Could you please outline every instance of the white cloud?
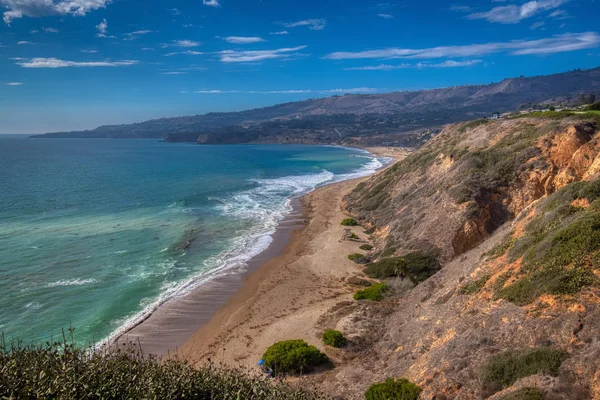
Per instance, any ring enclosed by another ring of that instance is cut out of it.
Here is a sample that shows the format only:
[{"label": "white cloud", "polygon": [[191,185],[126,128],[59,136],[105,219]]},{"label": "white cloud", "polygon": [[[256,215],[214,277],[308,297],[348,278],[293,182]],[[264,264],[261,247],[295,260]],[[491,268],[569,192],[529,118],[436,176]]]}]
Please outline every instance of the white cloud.
[{"label": "white cloud", "polygon": [[376,71],[381,70],[385,71],[401,69],[414,69],[437,68],[452,68],[473,66],[482,62],[482,60],[477,59],[475,60],[470,60],[460,61],[448,60],[441,63],[421,63],[411,64],[405,63],[393,65],[386,64],[382,64],[374,66],[365,66],[359,67],[345,68],[345,70],[368,71]]},{"label": "white cloud", "polygon": [[103,19],[97,26],[96,24],[96,28],[98,31],[97,37],[106,37],[107,30],[108,26],[107,20],[105,19]]},{"label": "white cloud", "polygon": [[284,31],[271,32],[268,34],[273,35],[287,35],[290,33],[286,30],[282,30]]},{"label": "white cloud", "polygon": [[151,30],[140,30],[132,32],[123,34],[127,37],[123,40],[129,40],[129,41],[137,39],[139,36],[148,34],[154,32]]},{"label": "white cloud", "polygon": [[21,45],[28,45],[33,44],[32,42],[28,41],[20,41],[16,44]]},{"label": "white cloud", "polygon": [[63,15],[82,16],[91,11],[106,7],[106,5],[110,4],[111,0],[0,0],[0,5],[9,10],[4,13],[4,23],[9,24],[15,19],[22,18],[23,16],[32,17],[39,17],[55,15]]},{"label": "white cloud", "polygon": [[467,18],[472,19],[484,19],[490,22],[494,22],[506,24],[512,24],[517,23],[524,19],[532,17],[540,12],[555,9],[559,7],[568,0],[541,0],[537,1],[533,0],[520,5],[511,5],[495,7],[490,10],[485,12],[475,13],[468,15]]},{"label": "white cloud", "polygon": [[44,32],[49,33],[58,33],[59,31],[58,29],[54,28],[43,28]]},{"label": "white cloud", "polygon": [[20,86],[24,83],[20,82],[9,82],[5,84],[8,86]]},{"label": "white cloud", "polygon": [[532,30],[535,30],[544,26],[545,24],[546,23],[542,21],[538,21],[530,26],[531,31]]},{"label": "white cloud", "polygon": [[384,13],[377,14],[378,17],[385,19],[393,19],[394,17],[393,15]]},{"label": "white cloud", "polygon": [[[276,90],[269,91],[239,90],[232,90],[206,89],[194,91],[193,93],[200,94],[309,94],[313,93],[324,94],[353,93],[376,93],[380,91],[380,89],[365,87],[358,87],[360,88],[340,89],[332,89],[322,90],[308,89]],[[183,91],[180,93],[188,93],[187,91]]]},{"label": "white cloud", "polygon": [[548,54],[600,47],[600,36],[595,32],[585,32],[576,34],[563,34],[537,40],[516,40],[508,42],[501,42],[455,46],[445,46],[421,49],[392,48],[354,52],[336,52],[328,54],[325,58],[334,60],[353,59],[387,59],[396,58],[419,59],[454,57],[473,57],[506,52],[513,55],[536,54]]},{"label": "white cloud", "polygon": [[92,61],[78,62],[62,60],[55,58],[35,58],[28,60],[21,60],[17,64],[25,68],[55,68],[78,67],[112,67],[129,66],[138,64],[138,61],[132,60],[108,61]]},{"label": "white cloud", "polygon": [[469,6],[461,5],[452,5],[449,9],[450,11],[463,12],[471,12],[472,10],[473,9]]},{"label": "white cloud", "polygon": [[218,0],[203,0],[203,3],[205,6],[216,7],[216,8],[221,7],[221,6]]},{"label": "white cloud", "polygon": [[312,30],[323,30],[326,25],[326,19],[306,19],[308,20],[303,20],[295,22],[289,23],[282,23],[280,24],[287,28],[301,27],[305,26]]},{"label": "white cloud", "polygon": [[153,48],[146,47],[141,49],[143,51],[155,51],[155,49]]},{"label": "white cloud", "polygon": [[175,40],[171,42],[172,43],[162,45],[163,48],[172,47],[184,47],[188,48],[197,47],[201,45],[201,43],[196,41],[188,40]]},{"label": "white cloud", "polygon": [[187,74],[187,72],[177,71],[169,71],[167,72],[162,72],[161,75],[183,75]]},{"label": "white cloud", "polygon": [[296,52],[308,47],[306,46],[300,46],[292,48],[285,48],[270,50],[246,51],[225,50],[218,53],[221,57],[221,61],[225,63],[244,62],[255,62],[270,59],[274,59],[289,58],[298,54]]},{"label": "white cloud", "polygon": [[92,49],[85,49],[80,51],[83,53],[85,53],[92,54],[96,53],[99,51]]},{"label": "white cloud", "polygon": [[226,37],[222,38],[223,40],[233,44],[249,44],[263,42],[266,41],[260,37],[248,37],[228,36],[230,37]]},{"label": "white cloud", "polygon": [[180,10],[176,9],[178,8],[173,8],[171,9],[170,10],[171,14],[174,15],[179,15],[181,14]]},{"label": "white cloud", "polygon": [[202,55],[206,53],[196,51],[188,50],[187,51],[179,52],[175,52],[164,54],[168,57],[178,55]]}]

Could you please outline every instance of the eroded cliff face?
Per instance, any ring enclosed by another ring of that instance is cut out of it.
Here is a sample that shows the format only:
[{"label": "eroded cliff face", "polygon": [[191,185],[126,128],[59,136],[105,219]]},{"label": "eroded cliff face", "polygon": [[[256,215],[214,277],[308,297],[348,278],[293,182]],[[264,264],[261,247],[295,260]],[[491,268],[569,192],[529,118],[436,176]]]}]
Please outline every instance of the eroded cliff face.
[{"label": "eroded cliff face", "polygon": [[[351,342],[342,361],[334,370],[311,378],[325,390],[349,399],[359,399],[370,384],[390,378],[406,377],[423,388],[420,399],[600,399],[600,142],[599,127],[595,121],[523,119],[447,126],[441,135],[410,157],[359,188],[348,198],[348,209],[372,232],[377,248],[371,255],[373,260],[393,254],[402,255],[409,251],[436,250],[444,264],[442,270],[411,290],[399,290],[398,277],[385,280],[394,289],[385,301],[342,304],[330,315],[324,327],[341,329]],[[534,369],[500,384],[489,371],[497,356],[513,357],[514,364],[494,372],[498,375],[522,368],[517,356],[535,351],[563,353],[555,369]],[[509,397],[525,389],[543,397]]]},{"label": "eroded cliff face", "polygon": [[600,171],[599,140],[593,137],[598,127],[593,122],[569,120],[516,119],[448,125],[442,133],[417,152],[375,179],[357,188],[347,199],[347,209],[363,223],[375,229],[373,237],[380,250],[392,248],[399,254],[416,249],[429,249],[438,253],[443,261],[448,261],[478,245],[500,226],[537,200],[572,182],[593,176]]}]

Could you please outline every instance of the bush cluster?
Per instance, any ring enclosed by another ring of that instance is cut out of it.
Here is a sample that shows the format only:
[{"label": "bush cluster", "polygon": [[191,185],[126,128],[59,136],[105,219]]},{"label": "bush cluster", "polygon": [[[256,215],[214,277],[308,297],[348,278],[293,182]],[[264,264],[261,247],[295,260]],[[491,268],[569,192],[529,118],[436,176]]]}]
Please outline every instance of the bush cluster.
[{"label": "bush cluster", "polygon": [[394,379],[390,378],[383,382],[371,385],[365,393],[365,400],[417,400],[421,393],[422,389],[415,384],[404,378]]},{"label": "bush cluster", "polygon": [[415,252],[406,255],[402,257],[397,257],[384,259],[377,262],[368,264],[365,272],[369,277],[377,279],[383,279],[391,277],[395,277],[408,278],[415,284],[421,283],[441,269],[441,266],[434,255]]},{"label": "bush cluster", "polygon": [[369,251],[373,249],[373,246],[369,244],[364,244],[359,247],[360,249],[365,251]]},{"label": "bush cluster", "polygon": [[459,289],[459,292],[462,294],[469,295],[477,293],[483,288],[490,278],[490,275],[485,275],[480,278],[476,280],[470,282],[466,284]]},{"label": "bush cluster", "polygon": [[325,344],[336,348],[340,348],[344,347],[347,343],[346,339],[340,331],[334,330],[326,330],[322,335],[322,339]]},{"label": "bush cluster", "polygon": [[358,223],[355,219],[351,218],[347,218],[343,220],[342,219],[341,225],[344,226],[357,226],[358,224]]},{"label": "bush cluster", "polygon": [[356,253],[354,253],[347,256],[349,260],[353,261],[357,263],[361,263],[365,257],[364,254]]},{"label": "bush cluster", "polygon": [[354,300],[365,300],[382,301],[384,293],[388,291],[388,286],[384,283],[378,283],[362,290],[357,291],[354,295]]},{"label": "bush cluster", "polygon": [[289,340],[276,343],[269,347],[264,354],[263,358],[265,365],[271,369],[275,375],[301,373],[311,372],[314,368],[325,364],[329,361],[327,356],[319,351],[315,346],[309,345],[304,340]]},{"label": "bush cluster", "polygon": [[183,361],[172,359],[162,361],[133,349],[133,345],[109,352],[92,351],[78,348],[71,344],[54,342],[38,346],[0,345],[0,399],[56,399],[64,400],[95,399],[243,399],[263,400],[278,399],[310,400],[322,397],[282,383],[275,384],[269,380],[250,376],[240,370],[227,370],[210,367],[197,369]]},{"label": "bush cluster", "polygon": [[556,376],[561,365],[568,358],[568,353],[559,349],[547,348],[538,349],[520,352],[510,351],[491,357],[483,370],[482,379],[485,389],[494,392],[498,391],[511,386],[519,379],[540,373]]}]

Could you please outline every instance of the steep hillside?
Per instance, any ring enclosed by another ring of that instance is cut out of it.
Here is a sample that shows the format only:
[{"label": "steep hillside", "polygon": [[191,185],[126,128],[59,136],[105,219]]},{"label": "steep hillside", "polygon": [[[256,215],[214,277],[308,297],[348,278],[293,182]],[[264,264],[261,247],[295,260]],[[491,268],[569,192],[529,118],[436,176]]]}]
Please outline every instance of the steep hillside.
[{"label": "steep hillside", "polygon": [[546,103],[557,104],[562,103],[572,105],[600,96],[600,68],[583,71],[579,70],[546,76],[513,78],[497,83],[407,92],[365,95],[347,95],[301,101],[239,112],[217,113],[184,117],[158,119],[135,124],[102,126],[93,130],[78,132],[62,132],[36,136],[51,138],[77,137],[138,138],[164,138],[168,141],[178,141],[208,143],[308,143],[369,144],[395,141],[397,145],[406,144],[402,134],[416,130],[435,127],[448,123],[489,115],[497,111],[502,112]]},{"label": "steep hillside", "polygon": [[[365,184],[357,187],[347,200],[349,210],[371,234],[375,247],[365,259],[367,276],[385,281],[391,290],[382,302],[365,301],[340,305],[328,315],[327,325],[343,331],[351,342],[344,363],[331,372],[312,378],[324,388],[357,400],[370,384],[390,378],[406,377],[423,388],[420,399],[600,399],[600,339],[600,133],[600,119],[592,114],[563,118],[527,118],[483,123],[478,121],[448,126],[441,134],[417,152]],[[417,254],[439,255],[443,268],[414,262]],[[427,274],[414,280],[416,272]]]}]

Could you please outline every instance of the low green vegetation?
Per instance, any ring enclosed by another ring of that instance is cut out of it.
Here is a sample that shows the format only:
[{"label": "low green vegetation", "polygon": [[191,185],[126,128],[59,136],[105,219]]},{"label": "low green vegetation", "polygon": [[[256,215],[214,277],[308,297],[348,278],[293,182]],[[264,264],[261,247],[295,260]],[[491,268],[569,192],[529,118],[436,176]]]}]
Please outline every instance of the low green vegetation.
[{"label": "low green vegetation", "polygon": [[349,260],[353,261],[357,263],[361,263],[365,256],[363,255],[365,254],[355,253],[347,256]]},{"label": "low green vegetation", "polygon": [[360,238],[354,233],[351,233],[349,236],[350,239],[356,239],[356,240]]},{"label": "low green vegetation", "polygon": [[[575,295],[584,287],[598,284],[598,280],[592,270],[600,268],[600,180],[589,182],[578,182],[567,186],[546,199],[538,208],[538,215],[525,227],[525,235],[515,240],[508,254],[510,261],[523,257],[522,273],[520,279],[497,292],[497,297],[521,305],[529,304],[543,294],[558,295]],[[586,200],[591,204],[587,208],[572,206],[573,200]]]},{"label": "low green vegetation", "polygon": [[315,346],[309,345],[304,340],[289,340],[276,343],[269,347],[263,355],[264,364],[273,371],[274,375],[305,373],[312,371],[316,367],[321,366],[329,362],[327,356],[319,351]]},{"label": "low green vegetation", "polygon": [[340,331],[334,330],[326,330],[322,335],[322,339],[325,344],[336,348],[340,348],[345,347],[347,343],[346,339]]},{"label": "low green vegetation", "polygon": [[343,220],[342,219],[341,225],[344,226],[357,226],[358,224],[358,223],[355,219],[351,218],[347,218]]},{"label": "low green vegetation", "polygon": [[380,255],[381,258],[384,258],[389,257],[394,255],[397,250],[397,248],[393,246],[386,246],[386,247]]},{"label": "low green vegetation", "polygon": [[476,127],[490,123],[491,121],[487,119],[477,119],[479,120],[475,120],[464,123],[460,126],[459,131],[462,133],[467,131],[468,130],[476,128]]},{"label": "low green vegetation", "polygon": [[587,106],[586,109],[588,111],[600,111],[600,101],[598,101],[594,103]]},{"label": "low green vegetation", "polygon": [[365,393],[365,400],[417,400],[421,393],[422,389],[415,384],[404,378],[394,379],[390,378],[383,382],[371,385]]},{"label": "low green vegetation", "polygon": [[596,114],[596,110],[578,111],[563,110],[561,111],[538,111],[520,115],[516,116],[516,118],[541,118],[556,119],[558,120],[567,118],[578,119],[591,119],[600,122],[600,114]]},{"label": "low green vegetation", "polygon": [[543,392],[540,389],[532,387],[526,387],[517,390],[501,397],[497,400],[544,400],[545,397]]},{"label": "low green vegetation", "polygon": [[421,283],[441,269],[441,266],[434,255],[424,253],[414,252],[401,257],[387,258],[374,263],[367,264],[365,272],[369,277],[377,279],[383,279],[393,277],[409,278],[415,284]]},{"label": "low green vegetation", "polygon": [[384,283],[378,283],[370,286],[370,287],[357,291],[354,295],[354,300],[365,300],[380,301],[383,299],[384,295],[388,290],[388,286]]},{"label": "low green vegetation", "polygon": [[364,244],[359,247],[360,249],[365,251],[369,251],[373,249],[373,246],[369,244]]},{"label": "low green vegetation", "polygon": [[459,289],[459,292],[462,294],[469,295],[477,293],[482,289],[489,280],[490,279],[490,275],[485,275],[480,278],[476,280],[470,282],[466,284]]},{"label": "low green vegetation", "polygon": [[490,358],[482,373],[482,380],[485,389],[491,392],[496,392],[511,386],[519,379],[540,373],[548,375],[556,376],[562,363],[568,358],[568,353],[559,349],[547,348],[538,349],[518,352],[512,351],[508,351]]},{"label": "low green vegetation", "polygon": [[513,237],[513,233],[510,233],[502,242],[484,254],[486,257],[491,260],[495,259],[505,254],[507,250],[511,248],[516,240]]},{"label": "low green vegetation", "polygon": [[53,399],[68,400],[91,399],[226,399],[233,400],[242,399],[265,400],[277,399],[300,400],[314,400],[322,397],[282,383],[275,383],[265,378],[251,377],[240,371],[208,367],[197,369],[186,362],[174,359],[159,360],[153,357],[144,355],[132,345],[119,350],[103,352],[80,349],[65,341],[24,347],[17,344],[7,346],[3,341],[0,345],[0,399]]}]

